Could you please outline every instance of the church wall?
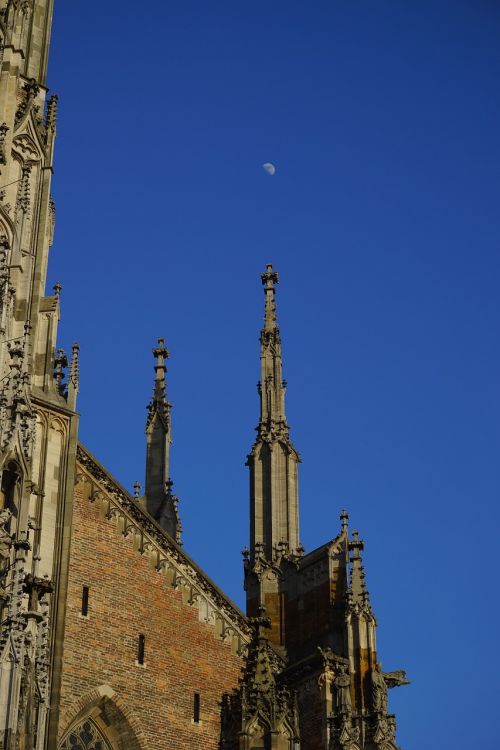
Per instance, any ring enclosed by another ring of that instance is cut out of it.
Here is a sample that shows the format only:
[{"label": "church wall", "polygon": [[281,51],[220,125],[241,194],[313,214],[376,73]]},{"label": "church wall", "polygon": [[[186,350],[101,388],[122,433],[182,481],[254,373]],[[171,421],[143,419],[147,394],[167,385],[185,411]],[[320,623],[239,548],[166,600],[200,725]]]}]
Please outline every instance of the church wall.
[{"label": "church wall", "polygon": [[[144,750],[160,750],[218,748],[220,733],[220,702],[223,693],[231,691],[238,683],[242,661],[229,642],[222,641],[213,625],[200,621],[199,609],[186,603],[181,590],[175,590],[165,575],[156,571],[147,554],[141,554],[134,547],[133,535],[123,537],[115,519],[107,519],[97,503],[90,500],[91,488],[88,483],[79,483],[75,489],[74,510],[62,677],[60,738],[66,732],[85,699],[103,685],[109,686],[141,727],[145,739]],[[83,585],[89,587],[88,618],[81,615]],[[145,636],[144,666],[137,664],[139,633]],[[193,723],[194,693],[200,694],[200,724]]]}]

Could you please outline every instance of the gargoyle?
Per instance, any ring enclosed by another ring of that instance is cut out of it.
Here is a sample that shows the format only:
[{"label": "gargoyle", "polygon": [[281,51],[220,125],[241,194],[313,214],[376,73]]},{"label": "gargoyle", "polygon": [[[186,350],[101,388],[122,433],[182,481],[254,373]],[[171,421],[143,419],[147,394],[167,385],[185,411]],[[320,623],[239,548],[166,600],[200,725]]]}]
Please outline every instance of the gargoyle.
[{"label": "gargoyle", "polygon": [[410,681],[407,679],[405,670],[397,670],[392,672],[384,672],[383,675],[384,680],[388,688],[391,688],[403,685],[410,684]]}]

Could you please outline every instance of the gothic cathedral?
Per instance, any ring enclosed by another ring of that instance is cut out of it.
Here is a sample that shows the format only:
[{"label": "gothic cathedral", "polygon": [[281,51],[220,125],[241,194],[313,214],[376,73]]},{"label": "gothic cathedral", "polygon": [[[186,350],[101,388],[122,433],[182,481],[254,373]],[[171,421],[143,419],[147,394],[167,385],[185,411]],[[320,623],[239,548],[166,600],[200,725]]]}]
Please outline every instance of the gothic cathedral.
[{"label": "gothic cathedral", "polygon": [[70,356],[56,346],[61,287],[45,292],[47,268],[54,227],[54,208],[50,192],[58,97],[48,95],[46,82],[53,0],[0,0],[0,608],[2,625],[0,647],[0,745],[5,750],[229,750],[396,750],[395,719],[388,709],[388,689],[408,683],[404,671],[383,672],[376,652],[376,622],[366,585],[362,559],[363,541],[349,529],[347,512],[342,512],[337,536],[308,554],[299,543],[298,454],[292,442],[286,416],[281,344],[276,309],[277,272],[269,264],[261,276],[264,292],[264,321],[260,336],[261,379],[259,385],[260,410],[256,439],[247,458],[250,477],[250,536],[243,558],[247,611],[244,615],[183,550],[178,504],[170,478],[171,411],[166,392],[167,350],[161,338],[154,350],[154,385],[146,423],[146,494],[129,494],[78,440],[76,403],[79,386],[78,345],[74,345]]}]

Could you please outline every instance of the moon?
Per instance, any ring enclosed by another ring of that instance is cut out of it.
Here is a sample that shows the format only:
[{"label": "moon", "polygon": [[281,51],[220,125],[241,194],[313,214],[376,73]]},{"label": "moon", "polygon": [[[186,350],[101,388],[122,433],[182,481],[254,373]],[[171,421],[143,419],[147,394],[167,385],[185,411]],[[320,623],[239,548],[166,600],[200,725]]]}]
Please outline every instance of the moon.
[{"label": "moon", "polygon": [[262,166],[265,172],[271,176],[274,176],[276,172],[276,168],[274,164],[269,162],[265,162]]}]

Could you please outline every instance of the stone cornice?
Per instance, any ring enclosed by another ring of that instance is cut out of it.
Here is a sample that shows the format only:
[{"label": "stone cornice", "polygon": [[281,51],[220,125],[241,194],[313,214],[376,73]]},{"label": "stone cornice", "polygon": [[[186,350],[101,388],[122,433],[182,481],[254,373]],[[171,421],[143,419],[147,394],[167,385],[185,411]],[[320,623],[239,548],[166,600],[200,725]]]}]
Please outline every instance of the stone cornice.
[{"label": "stone cornice", "polygon": [[76,483],[90,482],[92,486],[90,501],[98,502],[106,519],[114,519],[124,537],[134,534],[138,551],[142,554],[149,554],[154,558],[156,570],[165,574],[172,588],[182,591],[184,601],[191,606],[198,607],[200,620],[213,625],[217,636],[224,641],[230,642],[237,653],[242,654],[246,649],[251,633],[246,616],[237,607],[208,577],[180,547],[99,463],[80,443],[77,450],[77,462]]}]

